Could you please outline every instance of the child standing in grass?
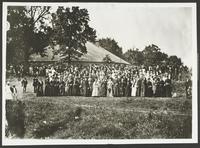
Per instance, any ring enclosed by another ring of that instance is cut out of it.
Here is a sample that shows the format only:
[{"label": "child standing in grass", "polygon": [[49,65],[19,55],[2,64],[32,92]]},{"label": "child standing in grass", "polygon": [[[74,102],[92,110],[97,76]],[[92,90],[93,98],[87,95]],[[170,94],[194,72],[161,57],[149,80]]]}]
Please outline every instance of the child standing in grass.
[{"label": "child standing in grass", "polygon": [[12,95],[13,99],[15,99],[16,101],[17,97],[17,90],[14,84],[11,88]]}]

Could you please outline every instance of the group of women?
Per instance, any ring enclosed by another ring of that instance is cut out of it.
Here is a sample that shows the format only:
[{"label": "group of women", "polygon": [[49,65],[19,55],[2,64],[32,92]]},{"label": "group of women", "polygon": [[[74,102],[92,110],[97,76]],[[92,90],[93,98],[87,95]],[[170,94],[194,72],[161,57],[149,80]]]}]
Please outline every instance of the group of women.
[{"label": "group of women", "polygon": [[67,69],[61,73],[56,72],[56,70],[52,67],[48,69],[45,81],[44,94],[42,95],[49,96],[84,96],[91,97],[89,96],[96,97],[128,97],[132,96],[151,97],[153,96],[158,97],[171,97],[172,89],[171,84],[170,75],[165,73],[163,74],[156,75],[156,73],[151,71],[147,71],[143,69],[136,71],[130,68],[124,67],[121,69],[116,67],[104,66],[96,66],[94,67],[90,67],[87,69],[82,69],[74,67]]}]

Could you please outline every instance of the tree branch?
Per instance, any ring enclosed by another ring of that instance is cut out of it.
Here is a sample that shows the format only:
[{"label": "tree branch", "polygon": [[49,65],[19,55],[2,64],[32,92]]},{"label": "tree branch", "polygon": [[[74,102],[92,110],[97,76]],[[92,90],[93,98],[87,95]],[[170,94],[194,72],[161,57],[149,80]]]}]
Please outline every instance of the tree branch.
[{"label": "tree branch", "polygon": [[48,13],[49,9],[44,9],[40,14],[38,17],[33,23],[34,24],[41,18],[43,17]]}]

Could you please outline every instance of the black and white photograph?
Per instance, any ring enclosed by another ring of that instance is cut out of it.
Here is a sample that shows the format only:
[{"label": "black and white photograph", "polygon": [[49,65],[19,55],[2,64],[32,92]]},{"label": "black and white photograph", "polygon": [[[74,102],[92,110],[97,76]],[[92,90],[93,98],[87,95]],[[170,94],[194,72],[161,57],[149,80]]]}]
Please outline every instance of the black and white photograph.
[{"label": "black and white photograph", "polygon": [[125,144],[180,143],[198,143],[197,94],[197,36],[196,3],[94,3],[85,2],[81,3],[75,2],[56,3],[3,2],[2,36],[3,40],[2,57],[2,141],[2,145],[75,144]]}]

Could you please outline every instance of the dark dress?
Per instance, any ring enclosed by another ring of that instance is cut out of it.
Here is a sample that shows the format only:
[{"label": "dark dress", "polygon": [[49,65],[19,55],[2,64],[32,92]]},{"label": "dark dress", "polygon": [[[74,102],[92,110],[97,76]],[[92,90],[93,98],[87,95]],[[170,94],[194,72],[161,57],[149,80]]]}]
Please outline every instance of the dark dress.
[{"label": "dark dress", "polygon": [[162,97],[166,97],[165,93],[165,89],[164,85],[165,83],[162,79],[159,84],[160,90],[160,96]]},{"label": "dark dress", "polygon": [[43,82],[41,81],[42,82],[38,82],[38,86],[36,95],[39,96],[43,96]]},{"label": "dark dress", "polygon": [[73,86],[73,91],[72,89],[73,96],[79,96],[80,94],[80,86],[79,88],[80,84],[78,81],[79,80],[76,80]]},{"label": "dark dress", "polygon": [[37,91],[38,86],[38,82],[39,82],[37,78],[34,78],[33,81],[34,93],[38,92]]},{"label": "dark dress", "polygon": [[131,82],[129,81],[127,81],[125,95],[126,97],[130,97],[131,95]]},{"label": "dark dress", "polygon": [[146,96],[146,87],[147,89],[146,85],[147,87],[146,80],[147,79],[143,79],[141,82],[141,96],[144,97]]},{"label": "dark dress", "polygon": [[172,91],[171,84],[171,80],[170,79],[166,79],[165,82],[165,93],[166,97],[172,97]]},{"label": "dark dress", "polygon": [[61,96],[64,96],[65,92],[65,82],[63,80],[61,83],[60,81],[59,88],[60,92],[59,90]]},{"label": "dark dress", "polygon": [[156,86],[155,97],[160,97],[160,91],[161,93],[160,88],[160,82],[159,80],[156,84]]},{"label": "dark dress", "polygon": [[139,96],[137,97],[141,96],[141,87],[142,79],[138,79],[137,84],[136,96]]},{"label": "dark dress", "polygon": [[88,80],[84,80],[83,83],[83,95],[87,97],[89,96],[89,85]]},{"label": "dark dress", "polygon": [[114,97],[119,97],[120,95],[119,82],[116,80],[114,83]]},{"label": "dark dress", "polygon": [[45,84],[45,96],[50,96],[50,84],[51,83],[47,82]]},{"label": "dark dress", "polygon": [[55,96],[59,96],[60,95],[59,90],[59,81],[56,81],[55,84]]},{"label": "dark dress", "polygon": [[53,81],[51,81],[49,87],[49,96],[53,96],[54,94]]},{"label": "dark dress", "polygon": [[124,81],[120,83],[120,96],[123,97],[125,96],[126,86],[126,84],[125,79]]},{"label": "dark dress", "polygon": [[107,93],[107,82],[106,81],[102,81],[100,85],[99,96],[104,97],[106,97]]},{"label": "dark dress", "polygon": [[192,81],[190,79],[185,82],[185,87],[186,97],[187,99],[191,98],[192,94]]},{"label": "dark dress", "polygon": [[84,96],[84,87],[83,89],[84,81],[82,79],[80,82],[80,87],[79,85],[80,89],[80,96]]},{"label": "dark dress", "polygon": [[147,85],[146,94],[147,97],[152,97],[153,96],[152,83],[151,81],[147,81]]},{"label": "dark dress", "polygon": [[71,96],[72,96],[73,92],[72,94],[73,86],[73,81],[71,79],[68,83],[68,95]]}]

